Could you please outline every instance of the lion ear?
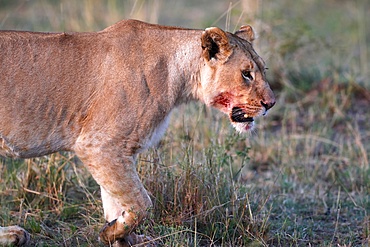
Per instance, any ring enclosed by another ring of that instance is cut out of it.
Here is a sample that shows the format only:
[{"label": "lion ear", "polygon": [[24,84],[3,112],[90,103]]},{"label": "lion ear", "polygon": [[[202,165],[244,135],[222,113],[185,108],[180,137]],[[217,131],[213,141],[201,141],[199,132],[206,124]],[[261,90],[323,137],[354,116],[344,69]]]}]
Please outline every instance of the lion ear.
[{"label": "lion ear", "polygon": [[243,25],[239,30],[234,33],[241,38],[246,40],[251,43],[255,40],[256,35],[253,29],[250,25]]},{"label": "lion ear", "polygon": [[213,58],[220,60],[224,60],[230,56],[232,52],[231,47],[229,43],[229,40],[225,32],[219,28],[215,27],[211,27],[204,30],[202,34],[201,40],[202,44],[203,54],[207,61],[212,59]]}]

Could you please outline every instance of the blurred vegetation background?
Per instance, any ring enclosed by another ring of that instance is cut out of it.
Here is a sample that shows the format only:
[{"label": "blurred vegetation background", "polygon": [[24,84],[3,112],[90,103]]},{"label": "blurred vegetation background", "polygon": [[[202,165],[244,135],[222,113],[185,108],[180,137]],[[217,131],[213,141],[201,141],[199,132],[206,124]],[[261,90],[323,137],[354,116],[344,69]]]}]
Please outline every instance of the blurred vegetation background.
[{"label": "blurred vegetation background", "polygon": [[[0,0],[0,29],[7,29],[61,32],[98,31],[122,19],[132,18],[159,24],[202,29],[211,26],[218,26],[234,33],[242,25],[248,23],[252,24],[262,38],[256,42],[261,46],[261,54],[271,65],[275,65],[274,69],[280,71],[283,80],[289,79],[293,81],[304,74],[314,80],[333,74],[343,81],[355,81],[365,86],[369,73],[369,25],[370,21],[369,10],[370,1],[362,0],[351,1],[347,0],[306,0],[294,1],[290,0],[274,1],[259,0],[223,1],[204,0],[200,1],[142,0],[108,0],[103,2],[98,0],[65,1],[51,0]],[[291,75],[284,74],[287,66]]]},{"label": "blurred vegetation background", "polygon": [[[255,43],[257,51],[267,64],[269,81],[277,96],[277,103],[267,116],[257,120],[257,128],[248,136],[241,136],[235,133],[229,125],[227,118],[218,112],[193,103],[187,106],[182,106],[174,112],[171,125],[159,146],[140,156],[138,164],[138,171],[154,202],[152,216],[139,231],[154,236],[161,246],[366,246],[370,243],[370,170],[369,165],[370,141],[370,2],[366,0],[279,0],[244,0],[236,1],[204,0],[109,0],[105,1],[93,0],[0,0],[0,29],[63,32],[98,31],[122,19],[132,18],[159,24],[202,29],[211,26],[218,26],[231,32],[246,24],[252,24],[259,36]],[[104,223],[98,187],[84,168],[72,154],[62,153],[25,161],[0,159],[0,225],[20,224],[33,234],[33,246],[98,246],[97,237],[100,228]]]}]

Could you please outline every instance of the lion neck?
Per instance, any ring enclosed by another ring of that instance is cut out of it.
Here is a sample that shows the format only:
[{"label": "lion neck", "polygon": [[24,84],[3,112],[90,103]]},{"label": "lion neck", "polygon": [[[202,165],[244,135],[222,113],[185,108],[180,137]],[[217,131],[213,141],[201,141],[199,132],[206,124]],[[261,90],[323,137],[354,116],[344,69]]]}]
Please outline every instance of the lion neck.
[{"label": "lion neck", "polygon": [[[202,49],[200,43],[201,31],[197,30],[181,30],[177,31],[172,30],[174,33],[170,39],[173,43],[171,49],[173,49],[173,54],[169,60],[168,64],[169,78],[169,87],[178,98],[174,101],[176,106],[177,105],[190,101],[199,99],[197,90],[200,84],[200,73],[202,65],[204,62],[202,56]],[[186,35],[183,35],[185,31]]]}]

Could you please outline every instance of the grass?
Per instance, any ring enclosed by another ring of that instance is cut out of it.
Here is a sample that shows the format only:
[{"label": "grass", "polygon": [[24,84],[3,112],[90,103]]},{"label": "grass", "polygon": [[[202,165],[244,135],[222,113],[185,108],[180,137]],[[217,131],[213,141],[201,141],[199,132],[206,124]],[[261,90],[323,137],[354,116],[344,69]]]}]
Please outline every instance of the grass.
[{"label": "grass", "polygon": [[[215,1],[207,5],[207,14],[199,15],[199,6],[191,1],[184,3],[161,1],[146,2],[142,1],[123,2],[114,0],[105,2],[84,0],[77,3],[50,1],[33,1],[23,2],[2,0],[0,11],[1,29],[24,29],[50,31],[75,31],[98,30],[123,18],[132,17],[178,25],[177,21],[198,28],[215,25],[233,30],[249,19],[259,31],[259,39],[256,45],[261,56],[267,60],[270,81],[279,101],[268,115],[258,120],[257,129],[248,136],[240,136],[231,128],[227,118],[218,112],[195,103],[181,107],[174,112],[170,127],[160,144],[139,157],[138,172],[154,203],[150,216],[137,231],[153,236],[160,246],[368,246],[370,242],[370,171],[369,164],[370,142],[370,117],[368,106],[370,102],[369,65],[370,34],[367,25],[370,17],[366,13],[370,6],[366,1],[324,2],[320,1],[300,2],[285,0],[277,2],[261,1],[259,7],[253,15],[243,8],[241,2],[223,4]],[[98,232],[103,224],[99,187],[72,153],[59,153],[45,157],[26,160],[1,159],[0,164],[0,225],[20,224],[32,233],[32,246],[102,246],[97,241]],[[184,18],[181,12],[195,13]]]}]

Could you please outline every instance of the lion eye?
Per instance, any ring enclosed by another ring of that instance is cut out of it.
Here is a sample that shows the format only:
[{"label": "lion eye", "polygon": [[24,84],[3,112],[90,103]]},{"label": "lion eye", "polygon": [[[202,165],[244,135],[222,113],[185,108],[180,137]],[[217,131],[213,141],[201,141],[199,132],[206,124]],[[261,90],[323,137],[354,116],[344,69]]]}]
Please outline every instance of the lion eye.
[{"label": "lion eye", "polygon": [[242,77],[247,80],[252,81],[253,81],[254,78],[253,77],[251,74],[251,72],[247,70],[243,70],[245,71],[242,71]]}]

